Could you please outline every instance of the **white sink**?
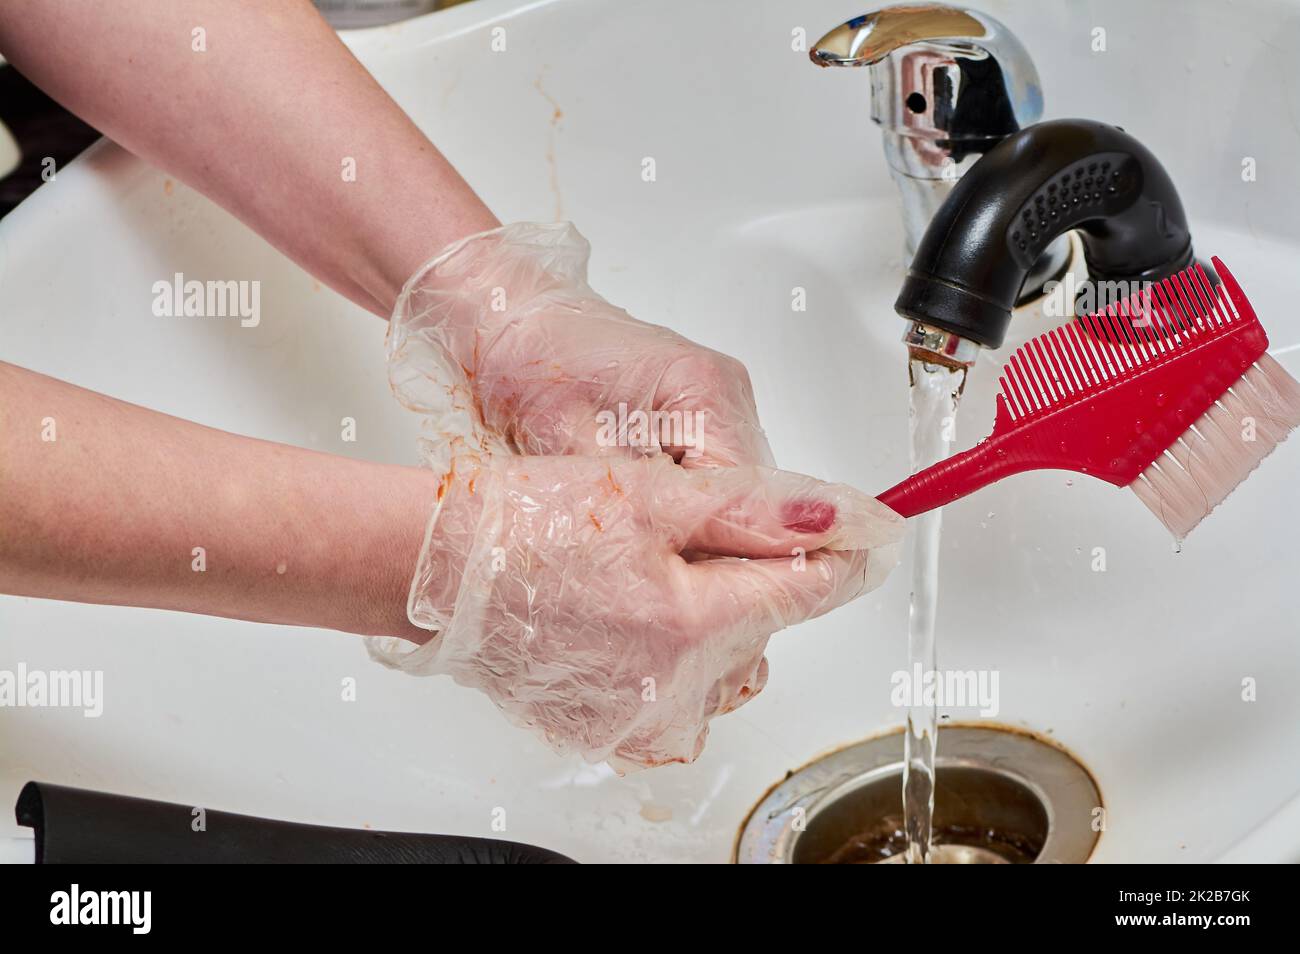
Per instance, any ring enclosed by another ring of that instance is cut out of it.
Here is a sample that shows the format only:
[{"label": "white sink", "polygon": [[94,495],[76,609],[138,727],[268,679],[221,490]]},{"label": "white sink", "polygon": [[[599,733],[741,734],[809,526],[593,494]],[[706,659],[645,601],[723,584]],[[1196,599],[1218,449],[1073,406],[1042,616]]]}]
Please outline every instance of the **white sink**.
[{"label": "white sink", "polygon": [[[762,416],[782,466],[880,492],[906,474],[906,370],[892,303],[901,277],[901,224],[876,131],[868,120],[866,74],[817,70],[790,43],[796,27],[812,38],[861,9],[851,0],[607,3],[483,1],[348,38],[355,51],[505,220],[572,218],[593,242],[592,283],[614,302],[747,362]],[[485,699],[446,680],[418,680],[374,666],[355,637],[161,612],[0,597],[0,668],[103,669],[104,716],[36,709],[0,709],[0,806],[32,778],[320,824],[502,836],[554,848],[581,860],[725,861],[745,812],[774,781],[819,753],[901,723],[890,701],[890,675],[905,665],[906,570],[854,605],[773,639],[770,686],[753,704],[717,722],[701,760],[627,777],[557,756],[506,723]],[[1110,813],[1096,861],[1300,860],[1300,826],[1285,805],[1300,789],[1300,627],[1290,601],[1298,574],[1300,439],[1292,439],[1174,554],[1167,534],[1130,493],[1056,472],[1018,477],[948,508],[940,618],[941,666],[1000,670],[1001,721],[1052,734],[1094,772]],[[414,421],[390,399],[382,357],[383,324],[317,284],[218,208],[109,144],[100,144],[0,224],[0,358],[135,402],[231,431],[377,460],[414,463]],[[1042,73],[1048,117],[1083,116],[1119,123],[1152,147],[1180,186],[1201,255],[1219,254],[1247,288],[1285,366],[1300,376],[1295,169],[1300,163],[1300,84],[1289,61],[1300,42],[1297,7],[1267,2],[1038,2],[983,2],[1022,38]],[[190,277],[261,280],[261,325],[154,318],[151,284],[178,271]],[[965,445],[988,432],[998,354],[978,365],[958,424]],[[1042,319],[1019,317],[1013,336],[1042,331]],[[358,679],[359,701],[338,701],[346,676]],[[339,440],[343,416],[358,420],[356,443]],[[492,27],[506,27],[507,52],[491,52]],[[1241,182],[1242,157],[1256,158],[1258,181]],[[1093,28],[1106,28],[1108,52],[1091,52]],[[1245,677],[1258,680],[1258,702],[1241,701]],[[794,287],[807,289],[808,311],[791,311]],[[641,180],[642,158],[656,159],[657,182]],[[1105,547],[1107,572],[1092,572],[1093,547]],[[505,833],[492,828],[495,808],[506,809]]]}]

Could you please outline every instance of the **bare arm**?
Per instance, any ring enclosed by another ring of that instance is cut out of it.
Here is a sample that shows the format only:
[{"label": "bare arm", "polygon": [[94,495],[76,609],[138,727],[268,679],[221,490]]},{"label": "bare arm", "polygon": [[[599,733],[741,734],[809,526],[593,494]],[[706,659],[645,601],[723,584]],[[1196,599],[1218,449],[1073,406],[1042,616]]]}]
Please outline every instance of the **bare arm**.
[{"label": "bare arm", "polygon": [[[453,240],[500,224],[470,187],[350,53],[307,0],[5,0],[0,6],[0,50],[21,72],[79,116],[139,156],[168,171],[222,205],[322,281],[372,311],[387,318],[400,287],[420,264]],[[356,181],[344,181],[344,159],[355,159]],[[194,30],[202,29],[204,52],[194,50]]]},{"label": "bare arm", "polygon": [[0,361],[0,593],[85,602],[165,608],[249,620],[329,628],[361,634],[427,638],[406,617],[406,594],[437,484],[428,470],[368,463],[233,435],[128,404]]}]

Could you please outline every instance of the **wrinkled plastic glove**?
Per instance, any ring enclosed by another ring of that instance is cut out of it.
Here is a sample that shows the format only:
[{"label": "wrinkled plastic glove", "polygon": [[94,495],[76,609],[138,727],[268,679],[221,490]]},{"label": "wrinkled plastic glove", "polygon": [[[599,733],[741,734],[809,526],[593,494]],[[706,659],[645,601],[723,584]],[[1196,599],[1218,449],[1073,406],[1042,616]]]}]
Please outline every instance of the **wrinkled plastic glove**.
[{"label": "wrinkled plastic glove", "polygon": [[665,456],[635,459],[584,456],[502,457],[457,457],[442,483],[430,531],[422,550],[408,608],[412,621],[439,634],[419,648],[398,638],[369,640],[370,653],[388,665],[418,674],[449,673],[458,683],[483,690],[514,723],[535,730],[552,747],[626,769],[693,760],[702,751],[711,718],[735,709],[761,690],[766,680],[765,646],[773,632],[827,612],[879,583],[895,563],[904,521],[885,506],[854,489],[762,467],[687,469]]},{"label": "wrinkled plastic glove", "polygon": [[751,384],[742,363],[692,342],[668,329],[638,321],[594,292],[585,279],[590,246],[570,223],[547,225],[522,223],[475,235],[454,244],[412,276],[399,296],[389,331],[390,379],[401,402],[429,416],[430,439],[460,442],[477,419],[515,452],[534,455],[612,453],[628,457],[665,450],[687,466],[774,463],[758,419]]}]

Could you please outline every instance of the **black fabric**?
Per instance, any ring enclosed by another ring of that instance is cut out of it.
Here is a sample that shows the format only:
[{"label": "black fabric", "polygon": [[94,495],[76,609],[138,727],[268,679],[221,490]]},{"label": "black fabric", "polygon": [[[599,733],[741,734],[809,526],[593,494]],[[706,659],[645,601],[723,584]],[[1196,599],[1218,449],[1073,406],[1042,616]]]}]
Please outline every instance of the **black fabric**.
[{"label": "black fabric", "polygon": [[27,80],[13,66],[2,66],[0,70],[0,120],[7,125],[21,152],[21,164],[8,176],[0,180],[0,217],[5,216],[43,183],[46,158],[53,158],[55,173],[61,172],[71,160],[99,138],[99,133],[48,97]]},{"label": "black fabric", "polygon": [[19,824],[36,829],[36,863],[405,863],[428,864],[572,864],[572,859],[545,849],[504,841],[469,837],[356,830],[283,822],[205,809],[205,831],[193,831],[194,809],[188,806],[29,781],[20,793],[14,811]]}]

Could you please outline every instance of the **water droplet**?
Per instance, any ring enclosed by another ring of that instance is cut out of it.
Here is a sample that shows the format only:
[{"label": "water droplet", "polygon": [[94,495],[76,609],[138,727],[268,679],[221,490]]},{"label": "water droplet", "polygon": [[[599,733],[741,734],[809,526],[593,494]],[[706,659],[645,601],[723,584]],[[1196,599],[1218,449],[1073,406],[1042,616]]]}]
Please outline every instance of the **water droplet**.
[{"label": "water droplet", "polygon": [[1180,554],[1183,548],[1183,540],[1180,538],[1176,538],[1173,542],[1172,547],[1173,553]]},{"label": "water droplet", "polygon": [[1162,392],[1157,394],[1156,399],[1156,406],[1162,407],[1166,405],[1168,399],[1165,393]]},{"label": "water droplet", "polygon": [[1067,479],[1064,484],[1068,487],[1073,487],[1074,483],[1073,479]]}]

